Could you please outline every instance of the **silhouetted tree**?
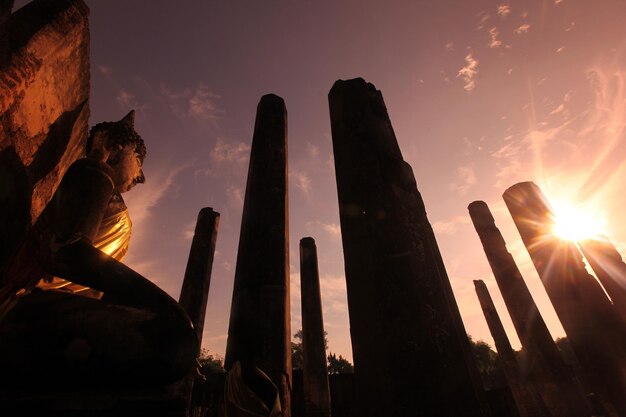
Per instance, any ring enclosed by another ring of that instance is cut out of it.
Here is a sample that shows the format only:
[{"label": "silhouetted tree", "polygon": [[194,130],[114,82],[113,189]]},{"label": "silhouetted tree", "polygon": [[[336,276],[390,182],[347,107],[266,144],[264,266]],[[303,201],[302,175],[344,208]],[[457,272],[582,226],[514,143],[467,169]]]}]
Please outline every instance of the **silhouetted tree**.
[{"label": "silhouetted tree", "polygon": [[224,371],[223,364],[223,358],[217,354],[210,353],[208,349],[203,348],[198,359],[198,363],[199,363],[203,371],[207,370],[210,372],[220,372]]},{"label": "silhouetted tree", "polygon": [[[291,344],[292,354],[292,369],[303,369],[303,362],[302,337],[302,329],[300,329],[294,334],[294,338],[296,341],[292,340]],[[325,350],[329,349],[328,348],[328,344],[327,333],[328,332],[324,331],[324,338]]]},{"label": "silhouetted tree", "polygon": [[501,364],[498,359],[498,354],[485,342],[481,340],[475,341],[469,334],[468,338],[473,351],[476,362],[481,378],[486,389],[491,389],[507,385],[506,378]]},{"label": "silhouetted tree", "polygon": [[328,373],[330,374],[349,373],[353,373],[354,371],[353,365],[346,359],[339,355],[338,358],[335,354],[331,353],[327,356],[328,362]]}]

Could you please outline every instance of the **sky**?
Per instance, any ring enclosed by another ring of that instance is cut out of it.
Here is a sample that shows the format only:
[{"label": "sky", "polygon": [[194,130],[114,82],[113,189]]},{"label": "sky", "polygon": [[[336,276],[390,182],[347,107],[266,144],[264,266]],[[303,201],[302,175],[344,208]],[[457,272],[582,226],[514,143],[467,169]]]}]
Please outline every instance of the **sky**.
[{"label": "sky", "polygon": [[289,220],[292,334],[301,327],[298,245],[301,237],[314,236],[318,248],[323,310],[330,351],[352,359],[327,95],[335,80],[362,77],[382,91],[403,156],[413,168],[467,331],[474,338],[493,343],[474,291],[472,279],[485,279],[515,349],[520,346],[466,209],[473,200],[486,201],[554,337],[564,334],[500,195],[519,181],[535,181],[555,206],[582,205],[605,223],[605,231],[622,254],[626,255],[626,225],[624,221],[626,164],[626,29],[623,23],[626,7],[623,0],[429,1],[321,0],[313,3],[302,0],[223,0],[178,2],[159,0],[86,0],[91,10],[91,123],[122,118],[130,109],[136,109],[136,128],[146,141],[148,153],[144,166],[146,182],[124,196],[134,225],[127,264],[178,298],[197,214],[202,207],[213,207],[221,216],[202,345],[214,353],[224,355],[248,161],[257,103],[262,95],[272,92],[284,98],[288,110]]}]

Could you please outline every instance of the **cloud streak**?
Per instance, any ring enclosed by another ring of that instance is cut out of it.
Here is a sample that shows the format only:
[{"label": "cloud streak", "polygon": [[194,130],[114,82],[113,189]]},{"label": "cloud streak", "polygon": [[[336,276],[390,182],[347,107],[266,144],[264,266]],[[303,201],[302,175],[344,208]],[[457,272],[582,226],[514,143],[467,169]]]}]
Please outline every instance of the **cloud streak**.
[{"label": "cloud streak", "polygon": [[459,70],[457,74],[457,78],[461,78],[465,82],[464,89],[468,92],[472,92],[476,87],[476,79],[479,73],[479,61],[475,59],[471,51],[465,58],[466,65]]},{"label": "cloud streak", "polygon": [[182,118],[191,119],[201,122],[206,122],[215,123],[223,117],[224,111],[220,109],[217,103],[220,98],[220,96],[212,91],[204,84],[199,84],[192,88],[188,88],[180,90],[174,89],[162,84],[159,91],[161,97],[165,102],[166,106],[177,116]]}]

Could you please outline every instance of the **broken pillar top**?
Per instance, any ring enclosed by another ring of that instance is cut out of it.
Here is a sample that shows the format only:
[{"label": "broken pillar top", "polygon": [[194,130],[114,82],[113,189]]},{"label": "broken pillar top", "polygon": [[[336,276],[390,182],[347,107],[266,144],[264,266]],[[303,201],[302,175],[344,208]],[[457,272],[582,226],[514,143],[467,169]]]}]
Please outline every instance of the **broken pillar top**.
[{"label": "broken pillar top", "polygon": [[495,220],[487,205],[484,201],[474,201],[468,205],[468,210],[473,221],[481,227],[486,227],[495,226]]},{"label": "broken pillar top", "polygon": [[[349,80],[339,80],[335,82],[328,95],[331,108],[331,127],[334,136],[339,135],[344,136],[344,140],[350,138],[357,141],[360,146],[367,146],[375,149],[386,156],[398,160],[403,160],[402,154],[397,141],[381,92],[372,84],[361,78],[356,78]],[[349,129],[350,133],[346,135],[339,133],[339,129],[345,130]],[[340,123],[332,123],[332,120],[343,121]]]},{"label": "broken pillar top", "polygon": [[308,245],[315,245],[315,241],[313,237],[305,237],[300,240],[301,244]]},{"label": "broken pillar top", "polygon": [[258,105],[258,109],[264,107],[277,108],[275,107],[282,108],[286,113],[286,108],[285,103],[283,98],[273,93],[269,93],[261,97]]},{"label": "broken pillar top", "polygon": [[542,191],[541,188],[531,181],[520,182],[508,188],[503,194],[503,198],[508,207],[510,202],[514,202],[518,205],[523,205],[529,208],[533,205],[535,209],[541,209],[545,215],[546,214],[552,212],[551,206]]}]

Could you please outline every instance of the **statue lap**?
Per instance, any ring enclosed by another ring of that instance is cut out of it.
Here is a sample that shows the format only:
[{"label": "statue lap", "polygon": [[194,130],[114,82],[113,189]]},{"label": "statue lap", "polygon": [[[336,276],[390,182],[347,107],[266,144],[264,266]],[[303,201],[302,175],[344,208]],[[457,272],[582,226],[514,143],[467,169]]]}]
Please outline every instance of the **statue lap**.
[{"label": "statue lap", "polygon": [[[0,384],[7,386],[48,386],[52,384],[78,387],[131,385],[135,387],[166,384],[177,380],[187,373],[195,363],[198,350],[197,338],[187,316],[178,303],[144,277],[90,245],[111,194],[109,173],[103,164],[85,159],[75,162],[69,169],[51,203],[31,232],[14,262],[18,267],[29,262],[40,265],[46,272],[105,293],[104,299],[99,300],[63,292],[34,290],[21,298],[0,322]],[[48,256],[50,241],[60,238],[60,248],[53,248],[54,256]]]}]

